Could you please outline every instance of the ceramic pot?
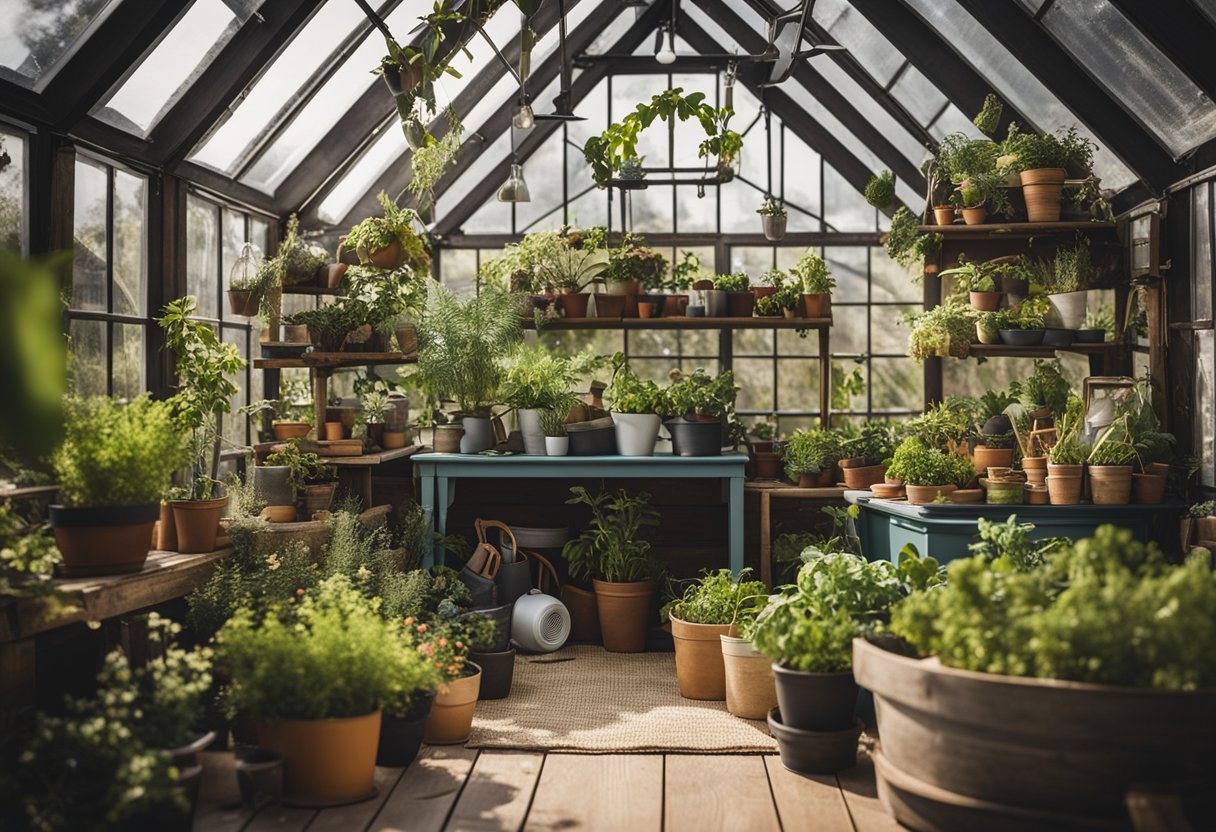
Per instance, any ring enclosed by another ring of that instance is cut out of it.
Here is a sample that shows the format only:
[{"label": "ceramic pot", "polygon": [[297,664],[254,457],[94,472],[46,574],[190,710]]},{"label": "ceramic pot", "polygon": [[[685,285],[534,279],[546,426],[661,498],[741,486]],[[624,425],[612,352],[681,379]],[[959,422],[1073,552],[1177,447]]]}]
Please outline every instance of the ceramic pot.
[{"label": "ceramic pot", "polygon": [[804,316],[810,318],[826,318],[831,317],[831,293],[804,293],[802,296],[802,306]]},{"label": "ceramic pot", "polygon": [[[984,493],[982,489],[978,488],[972,489],[957,489],[947,495],[949,502],[956,504],[971,504],[980,503],[984,497]],[[1021,486],[1020,481],[1017,485]]]},{"label": "ceramic pot", "polygon": [[545,450],[545,454],[549,456],[567,456],[569,453],[569,436],[544,437]]},{"label": "ceramic pot", "polygon": [[755,479],[781,479],[783,475],[782,454],[774,452],[762,452],[758,451],[754,454],[755,470]]},{"label": "ceramic pot", "polygon": [[1047,463],[1047,471],[1046,484],[1050,505],[1076,505],[1080,503],[1084,466],[1080,464],[1057,464]]},{"label": "ceramic pot", "polygon": [[691,318],[705,317],[706,313],[705,307],[702,305],[691,304],[685,307],[685,316]]},{"label": "ceramic pot", "polygon": [[627,296],[620,294],[599,293],[594,296],[594,309],[596,318],[619,320],[625,316]]},{"label": "ceramic pot", "polygon": [[786,232],[788,220],[788,215],[779,215],[761,214],[763,232],[766,240],[773,241],[778,241],[783,239]]},{"label": "ceramic pot", "polygon": [[674,455],[687,457],[720,455],[723,442],[722,431],[722,424],[719,419],[705,420],[676,417],[665,422],[670,433],[673,447],[672,451]]},{"label": "ceramic pot", "polygon": [[524,408],[516,410],[518,422],[524,445],[524,454],[537,455],[546,455],[545,435],[540,425],[540,409]]},{"label": "ceramic pot", "polygon": [[1050,306],[1046,319],[1048,326],[1070,330],[1077,330],[1082,327],[1086,316],[1088,292],[1083,290],[1075,292],[1047,295]]},{"label": "ceramic pot", "polygon": [[780,709],[775,707],[768,713],[767,720],[770,732],[777,741],[782,764],[786,769],[799,774],[830,774],[856,766],[858,741],[865,724],[855,716],[853,723],[847,728],[831,731],[808,731],[786,726],[782,721]]},{"label": "ceramic pot", "polygon": [[872,485],[884,482],[886,467],[881,464],[867,466],[842,468],[843,477],[846,489],[869,489]]},{"label": "ceramic pot", "polygon": [[593,586],[604,648],[610,652],[627,653],[645,652],[646,638],[655,584],[654,579],[632,582],[611,582],[594,579]]},{"label": "ceramic pot", "polygon": [[715,701],[725,700],[726,688],[721,637],[731,635],[732,625],[702,624],[687,622],[671,616],[671,630],[674,644],[677,679],[681,696],[689,699]]},{"label": "ceramic pot", "polygon": [[962,216],[966,225],[980,225],[984,224],[987,218],[987,210],[986,206],[977,206],[979,207],[965,208],[961,209]]},{"label": "ceramic pot", "polygon": [[459,453],[464,427],[460,422],[452,424],[435,425],[433,431],[433,450],[437,453]]},{"label": "ceramic pot", "polygon": [[567,435],[569,442],[569,456],[588,456],[613,455],[617,454],[616,426],[612,417],[602,417],[580,423],[567,425]]},{"label": "ceramic pot", "polygon": [[939,207],[933,207],[934,218],[937,225],[942,226],[952,225],[955,219],[955,209],[949,206]]},{"label": "ceramic pot", "polygon": [[514,561],[503,561],[495,578],[498,602],[505,605],[512,605],[517,600],[528,593],[533,588],[533,580],[530,562],[527,558]]},{"label": "ceramic pot", "polygon": [[1048,327],[1044,329],[1043,345],[1061,348],[1066,348],[1072,345],[1075,337],[1075,330],[1052,327]]},{"label": "ceramic pot", "polygon": [[341,441],[344,437],[343,424],[339,421],[327,421],[324,425],[325,440],[330,441]]},{"label": "ceramic pot", "polygon": [[1022,171],[1019,175],[1026,204],[1028,222],[1058,222],[1060,216],[1062,191],[1067,172],[1062,168],[1047,168]]},{"label": "ceramic pot", "polygon": [[655,304],[648,302],[640,301],[638,304],[638,317],[642,319],[648,319],[656,317],[655,311],[656,309]]},{"label": "ceramic pot", "polygon": [[657,414],[631,414],[612,412],[611,416],[615,426],[615,434],[617,453],[623,456],[653,456],[662,420]]},{"label": "ceramic pot", "polygon": [[176,552],[177,548],[177,539],[172,506],[167,501],[161,501],[159,505],[159,519],[156,526],[156,541],[155,545],[158,550]]},{"label": "ceramic pot", "polygon": [[644,317],[641,313],[641,303],[647,303],[653,306],[650,317],[661,317],[669,298],[674,297],[669,295],[657,293],[639,293],[637,296],[639,307],[639,317]]},{"label": "ceramic pot", "polygon": [[570,641],[597,644],[602,642],[602,636],[595,593],[567,583],[561,587],[560,599],[570,613],[571,623]]},{"label": "ceramic pot", "polygon": [[788,669],[774,663],[771,667],[774,675],[778,705],[788,726],[811,731],[838,731],[852,724],[859,691],[851,670],[842,672],[810,673]]},{"label": "ceramic pot", "polygon": [[728,712],[738,717],[748,719],[762,719],[776,704],[776,691],[771,662],[756,650],[750,641],[724,634],[719,637],[724,668],[726,704]]},{"label": "ceramic pot", "polygon": [[491,449],[494,445],[490,419],[487,417],[466,415],[461,419],[464,432],[460,440],[460,454],[474,454]]},{"label": "ceramic pot", "polygon": [[442,686],[436,696],[425,726],[424,741],[429,744],[459,744],[467,740],[470,733],[481,682],[481,668],[469,661],[466,665],[472,672]]},{"label": "ceramic pot", "polygon": [[307,422],[297,422],[277,421],[272,424],[273,437],[277,441],[282,442],[297,438],[303,438],[307,436],[311,428]]},{"label": "ceramic pot", "polygon": [[[63,561],[59,569],[64,575],[73,577],[120,574],[140,571],[143,567],[152,544],[152,533],[160,513],[160,506],[157,502],[133,506],[101,507],[68,507],[56,504],[49,507],[50,520]],[[203,551],[212,551],[214,546]]]},{"label": "ceramic pot", "polygon": [[422,744],[427,720],[435,697],[435,693],[428,693],[420,697],[413,714],[406,718],[393,717],[386,714],[382,718],[376,761],[377,766],[396,767],[408,767],[416,758]]},{"label": "ceramic pot", "polygon": [[728,293],[726,291],[714,289],[700,290],[704,298],[705,317],[729,317]]},{"label": "ceramic pot", "polygon": [[406,442],[406,433],[403,431],[394,431],[386,429],[383,433],[381,440],[382,447],[386,450],[391,450],[403,448]]},{"label": "ceramic pot", "polygon": [[404,261],[404,251],[400,241],[395,239],[390,244],[382,248],[359,251],[360,259],[369,261],[375,268],[390,270],[399,268]]},{"label": "ceramic pot", "polygon": [[269,506],[285,506],[294,505],[295,499],[294,491],[288,480],[290,472],[289,466],[255,466],[253,470],[253,482],[255,497]]},{"label": "ceramic pot", "polygon": [[258,516],[270,523],[278,523],[295,522],[297,518],[297,509],[293,502],[292,504],[286,505],[266,506]]},{"label": "ceramic pot", "polygon": [[978,445],[973,449],[972,461],[975,468],[979,471],[985,471],[993,467],[1003,467],[1007,468],[1012,465],[1013,453],[1013,448],[994,448],[983,445]]},{"label": "ceramic pot", "polygon": [[1089,465],[1090,490],[1093,503],[1097,505],[1121,505],[1130,503],[1132,484],[1132,465]]},{"label": "ceramic pot", "polygon": [[591,295],[586,292],[568,292],[559,296],[559,300],[565,317],[579,319],[588,317],[588,306]]},{"label": "ceramic pot", "polygon": [[871,486],[871,492],[875,498],[884,499],[898,499],[905,496],[905,491],[903,485],[894,485],[886,483],[876,483]]},{"label": "ceramic pot", "polygon": [[284,763],[284,793],[287,801],[298,800],[309,804],[338,805],[354,802],[370,797],[373,791],[376,756],[380,730],[381,712],[377,710],[367,715],[342,719],[280,720],[258,723],[256,727],[259,747],[282,755]]},{"label": "ceramic pot", "polygon": [[1011,505],[1022,504],[1024,497],[1024,490],[1023,483],[1015,481],[1009,482],[999,482],[989,481],[987,487],[987,503],[995,505]]},{"label": "ceramic pot", "polygon": [[905,488],[908,503],[912,505],[920,505],[932,503],[940,495],[948,495],[958,488],[953,485],[916,485],[906,484]]},{"label": "ceramic pot", "polygon": [[238,746],[234,751],[235,767],[241,803],[246,810],[255,811],[263,806],[279,803],[283,797],[284,781],[284,763],[282,755],[276,752],[254,746]]},{"label": "ceramic pot", "polygon": [[178,542],[178,551],[184,554],[211,552],[215,550],[219,529],[219,521],[228,502],[228,496],[211,500],[190,501],[184,500],[171,502],[174,514],[174,521]]},{"label": "ceramic pot", "polygon": [[988,292],[970,291],[969,296],[970,304],[973,309],[983,312],[996,312],[999,308],[1001,297],[1001,292]]},{"label": "ceramic pot", "polygon": [[469,658],[482,668],[481,681],[478,696],[478,700],[497,700],[507,698],[510,693],[513,680],[516,652],[515,648],[510,648],[504,651],[494,652],[470,651]]},{"label": "ceramic pot", "polygon": [[976,332],[979,343],[984,344],[997,344],[1001,343],[1000,332],[991,325],[986,326],[982,321],[976,321]]},{"label": "ceramic pot", "polygon": [[749,290],[745,292],[727,292],[727,309],[729,317],[735,317],[748,318],[753,317],[755,301],[755,296],[753,292]]},{"label": "ceramic pot", "polygon": [[311,519],[316,512],[328,511],[331,507],[337,483],[322,483],[318,484],[306,485],[301,489],[303,498],[305,518]]},{"label": "ceramic pot", "polygon": [[[635,279],[620,281],[608,281],[605,286],[606,294],[624,297],[625,301],[622,316],[636,318],[640,315],[637,307],[640,288],[640,282]],[[597,297],[597,307],[599,299]]]}]

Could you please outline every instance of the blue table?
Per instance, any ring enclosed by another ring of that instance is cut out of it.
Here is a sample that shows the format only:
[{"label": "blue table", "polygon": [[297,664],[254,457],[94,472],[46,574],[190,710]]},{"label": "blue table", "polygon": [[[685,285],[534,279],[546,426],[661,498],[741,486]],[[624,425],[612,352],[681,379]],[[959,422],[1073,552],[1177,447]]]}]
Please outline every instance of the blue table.
[{"label": "blue table", "polygon": [[[455,498],[455,481],[462,478],[503,479],[523,479],[542,478],[571,480],[636,478],[641,479],[722,479],[723,496],[728,508],[729,566],[736,575],[743,569],[744,486],[746,454],[732,453],[708,457],[681,457],[661,453],[650,457],[602,456],[574,456],[556,457],[532,455],[490,456],[438,453],[423,453],[412,456],[412,461],[420,477],[420,501],[439,535],[446,534],[448,510]],[[435,563],[436,553],[434,543],[429,541],[423,564],[429,566]],[[439,563],[444,562],[441,549],[438,554]]]}]

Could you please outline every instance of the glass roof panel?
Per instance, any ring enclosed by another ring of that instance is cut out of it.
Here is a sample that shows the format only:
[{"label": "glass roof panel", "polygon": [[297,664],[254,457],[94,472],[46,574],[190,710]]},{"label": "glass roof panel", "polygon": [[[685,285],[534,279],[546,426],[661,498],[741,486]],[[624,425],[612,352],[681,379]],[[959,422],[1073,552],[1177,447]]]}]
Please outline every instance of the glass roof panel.
[{"label": "glass roof panel", "polygon": [[160,42],[113,93],[93,110],[92,114],[111,125],[143,137],[149,132],[207,68],[240,27],[240,21],[223,0],[196,0]]},{"label": "glass roof panel", "polygon": [[1216,135],[1216,104],[1144,35],[1106,0],[1057,0],[1042,17],[1043,23],[1076,58],[1110,92],[1112,97],[1137,118],[1177,157]]},{"label": "glass roof panel", "polygon": [[27,87],[43,88],[58,68],[118,4],[119,0],[62,0],[55,2],[40,0],[0,0],[0,19],[5,22],[0,28],[0,77]]},{"label": "glass roof panel", "polygon": [[884,85],[888,84],[904,61],[903,57],[877,29],[861,14],[844,0],[818,0],[813,11],[813,19],[839,43],[844,46],[875,79]]},{"label": "glass roof panel", "polygon": [[1195,3],[1205,15],[1209,17],[1216,24],[1216,0],[1194,0]]},{"label": "glass roof panel", "polygon": [[825,55],[809,59],[812,66],[830,82],[866,120],[875,127],[910,161],[918,165],[927,157],[928,152],[915,137],[911,134],[833,60]]},{"label": "glass roof panel", "polygon": [[404,136],[394,122],[383,127],[380,135],[339,181],[318,207],[318,214],[321,220],[331,225],[339,223],[359,199],[370,190],[373,184],[395,159],[399,158],[405,145]]},{"label": "glass roof panel", "polygon": [[951,103],[934,123],[928,126],[933,137],[939,140],[946,135],[954,133],[962,133],[973,138],[983,138],[983,134],[965,114]]},{"label": "glass roof panel", "polygon": [[1104,186],[1118,190],[1134,183],[1137,177],[1063,104],[1013,55],[989,32],[954,0],[904,0],[972,65],[1001,96],[1033,121],[1038,129],[1056,131],[1075,125],[1081,134],[1093,139],[1099,146],[1094,163],[1094,171],[1103,181]]},{"label": "glass roof panel", "polygon": [[327,0],[262,74],[221,124],[204,141],[190,159],[229,174],[233,173],[239,161],[272,124],[281,111],[298,96],[302,87],[331,56],[335,47],[359,26],[365,25],[366,19],[357,5],[343,0]]},{"label": "glass roof panel", "polygon": [[946,96],[914,66],[908,64],[899,75],[894,85],[890,88],[891,94],[913,117],[923,125],[928,126],[947,102]]}]

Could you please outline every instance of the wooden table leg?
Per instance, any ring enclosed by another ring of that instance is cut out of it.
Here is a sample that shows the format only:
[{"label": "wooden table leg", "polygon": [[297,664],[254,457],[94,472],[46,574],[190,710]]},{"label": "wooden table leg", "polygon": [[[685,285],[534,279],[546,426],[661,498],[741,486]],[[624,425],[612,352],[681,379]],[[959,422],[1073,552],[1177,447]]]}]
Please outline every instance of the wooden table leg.
[{"label": "wooden table leg", "polygon": [[771,494],[767,491],[762,491],[758,494],[760,502],[759,518],[760,536],[760,577],[763,583],[771,589],[773,587],[772,568],[771,533]]}]

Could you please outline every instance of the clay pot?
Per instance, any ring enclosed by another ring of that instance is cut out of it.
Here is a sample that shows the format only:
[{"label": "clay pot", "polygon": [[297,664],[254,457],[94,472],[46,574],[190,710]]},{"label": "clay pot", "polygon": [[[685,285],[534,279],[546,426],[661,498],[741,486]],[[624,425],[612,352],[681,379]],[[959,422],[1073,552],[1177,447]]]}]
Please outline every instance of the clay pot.
[{"label": "clay pot", "polygon": [[1140,504],[1154,504],[1163,502],[1167,479],[1165,475],[1146,474],[1133,474],[1133,488],[1134,502]]},{"label": "clay pot", "polygon": [[656,306],[654,303],[644,302],[638,302],[638,317],[644,319],[649,319],[655,316],[655,310]]},{"label": "clay pot", "polygon": [[871,486],[871,492],[875,498],[884,499],[897,499],[902,498],[905,494],[903,485],[896,485],[885,483],[876,483]]},{"label": "clay pot", "polygon": [[429,744],[460,744],[467,739],[471,730],[474,713],[480,691],[481,668],[469,661],[465,667],[473,669],[472,673],[450,682],[439,689],[426,723],[424,741]]},{"label": "clay pot", "polygon": [[972,456],[974,467],[979,471],[984,471],[994,467],[1003,467],[1008,468],[1012,465],[1013,453],[1013,448],[995,448],[982,445],[977,445],[974,449]]},{"label": "clay pot", "polygon": [[305,485],[302,490],[305,518],[311,518],[317,512],[326,511],[330,509],[336,487],[335,483]]},{"label": "clay pot", "polygon": [[1027,482],[1035,484],[1040,484],[1044,483],[1047,472],[1046,468],[1047,462],[1047,456],[1039,456],[1037,457],[1023,457],[1021,462],[1022,468],[1026,475]]},{"label": "clay pot", "polygon": [[152,544],[152,533],[160,512],[157,502],[133,506],[71,507],[51,505],[49,511],[57,545],[64,559],[59,571],[72,577],[120,574],[140,571],[143,567]]},{"label": "clay pot", "polygon": [[344,433],[343,424],[339,421],[331,421],[324,424],[324,431],[326,440],[331,441],[336,441],[344,438]]},{"label": "clay pot", "polygon": [[279,523],[292,522],[296,521],[297,514],[297,510],[294,504],[292,505],[286,505],[268,506],[263,509],[259,516],[268,522],[273,523]]},{"label": "clay pot", "polygon": [[949,205],[942,207],[934,207],[933,211],[936,224],[940,226],[945,226],[953,224],[955,217],[955,209]]},{"label": "clay pot", "polygon": [[361,259],[365,257],[371,264],[377,268],[391,270],[400,267],[404,260],[404,250],[399,240],[395,240],[387,246],[383,248],[359,252]]},{"label": "clay pot", "polygon": [[781,479],[783,475],[782,454],[774,452],[764,452],[758,451],[754,453],[755,471],[755,479]]},{"label": "clay pot", "polygon": [[399,449],[405,447],[406,437],[405,431],[393,431],[385,430],[382,435],[381,440],[381,447],[387,450]]},{"label": "clay pot", "polygon": [[272,431],[275,440],[281,442],[288,441],[295,438],[303,438],[307,436],[311,428],[307,422],[297,422],[277,421],[272,424]]},{"label": "clay pot", "polygon": [[1170,465],[1166,463],[1149,463],[1145,468],[1144,473],[1152,475],[1168,476],[1170,469]]},{"label": "clay pot", "polygon": [[157,536],[155,546],[158,550],[176,552],[178,546],[173,510],[169,502],[161,501],[159,505],[159,519],[156,526]]},{"label": "clay pot", "polygon": [[1046,484],[1049,500],[1052,505],[1076,505],[1080,503],[1082,480],[1084,466],[1080,464],[1054,464],[1048,463],[1047,470]]},{"label": "clay pot", "polygon": [[977,206],[979,207],[965,208],[961,209],[962,216],[966,225],[980,225],[985,223],[987,216],[987,210],[986,206]]},{"label": "clay pot", "polygon": [[1132,483],[1132,465],[1089,465],[1091,497],[1094,504],[1105,505],[1121,505],[1130,503]]},{"label": "clay pot", "polygon": [[414,325],[402,325],[395,328],[395,335],[397,342],[399,351],[405,355],[412,355],[416,353],[418,348],[417,329]]},{"label": "clay pot", "polygon": [[588,315],[588,305],[590,297],[590,293],[584,292],[567,292],[560,295],[559,300],[565,317],[570,318],[586,318]]},{"label": "clay pot", "polygon": [[460,453],[460,442],[463,431],[463,424],[453,424],[435,425],[433,431],[433,450],[437,453]]},{"label": "clay pot", "polygon": [[620,319],[625,317],[627,296],[603,293],[595,295],[596,318],[611,319]]},{"label": "clay pot", "polygon": [[298,324],[288,324],[282,326],[282,338],[284,342],[295,344],[306,344],[309,342],[308,329],[306,325]]},{"label": "clay pot", "polygon": [[287,801],[299,800],[314,804],[339,805],[358,801],[371,796],[382,713],[378,710],[366,715],[342,719],[280,720],[256,724],[259,747],[280,754],[284,761],[284,790]]},{"label": "clay pot", "polygon": [[261,296],[252,291],[238,290],[229,290],[227,294],[231,312],[235,315],[245,317],[257,317],[259,312]]},{"label": "clay pot", "polygon": [[724,666],[726,703],[728,712],[738,717],[748,719],[762,719],[776,704],[776,692],[771,663],[768,658],[756,651],[750,641],[724,634],[719,637]]},{"label": "clay pot", "polygon": [[733,628],[730,624],[723,625],[691,623],[672,616],[670,620],[675,650],[676,673],[681,695],[687,699],[718,701],[725,699],[726,694],[724,665],[720,637],[730,635]]},{"label": "clay pot", "polygon": [[669,296],[664,305],[664,317],[685,317],[690,298],[688,294],[674,294]]},{"label": "clay pot", "polygon": [[605,649],[611,652],[627,653],[644,652],[654,586],[654,579],[632,582],[611,582],[594,579],[593,584],[601,632]]},{"label": "clay pot", "polygon": [[831,317],[831,293],[802,293],[803,310],[806,317],[811,318],[826,318]]},{"label": "clay pot", "polygon": [[947,495],[950,502],[957,504],[973,504],[980,503],[984,497],[984,493],[983,489],[977,488],[972,489],[957,489]]},{"label": "clay pot", "polygon": [[1198,540],[1216,540],[1216,516],[1194,518],[1196,529],[1196,536]]},{"label": "clay pot", "polygon": [[727,311],[729,317],[739,317],[748,318],[752,317],[754,312],[755,296],[753,292],[749,290],[745,292],[727,292]]},{"label": "clay pot", "polygon": [[958,488],[954,485],[913,485],[909,484],[905,486],[908,504],[919,505],[932,503],[940,495],[948,495]]},{"label": "clay pot", "polygon": [[1058,222],[1060,217],[1062,190],[1066,175],[1064,168],[1046,168],[1021,171],[1020,177],[1029,222]]},{"label": "clay pot", "polygon": [[571,628],[570,641],[596,644],[601,643],[602,639],[595,593],[569,584],[561,586],[560,598],[571,615]]},{"label": "clay pot", "polygon": [[1045,505],[1049,503],[1049,491],[1047,485],[1037,485],[1026,483],[1024,486],[1024,500],[1026,504],[1037,505]]},{"label": "clay pot", "polygon": [[994,312],[998,310],[1000,304],[1001,296],[1001,292],[986,292],[973,291],[969,292],[970,306],[977,311],[986,312]]},{"label": "clay pot", "polygon": [[220,518],[229,500],[226,496],[218,499],[198,501],[172,501],[172,505],[178,542],[178,551],[184,554],[211,552],[215,550]]},{"label": "clay pot", "polygon": [[341,288],[342,281],[345,274],[349,267],[349,264],[338,262],[319,267],[324,280],[324,285],[331,289],[337,289]]},{"label": "clay pot", "polygon": [[843,477],[846,489],[869,489],[872,485],[884,482],[886,467],[881,464],[867,466],[842,468]]}]

